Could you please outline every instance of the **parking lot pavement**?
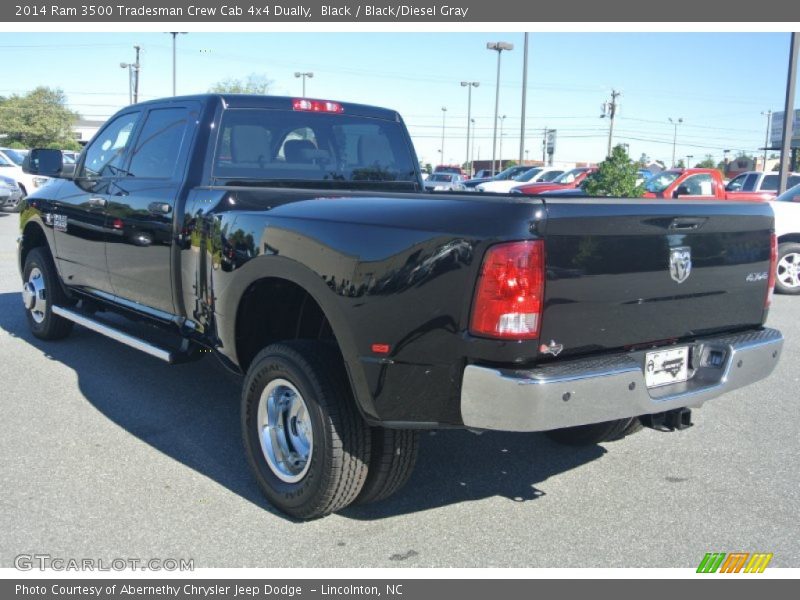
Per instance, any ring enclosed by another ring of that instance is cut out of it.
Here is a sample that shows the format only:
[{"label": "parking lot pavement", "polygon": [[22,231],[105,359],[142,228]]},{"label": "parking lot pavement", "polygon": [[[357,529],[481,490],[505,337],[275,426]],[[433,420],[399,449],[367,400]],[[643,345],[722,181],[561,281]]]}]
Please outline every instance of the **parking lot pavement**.
[{"label": "parking lot pavement", "polygon": [[19,278],[14,260],[18,216],[0,214],[0,453],[0,567],[12,566],[15,555],[38,552],[66,558],[193,558],[197,567],[350,567],[373,566],[434,567],[671,567],[695,567],[707,551],[773,551],[773,566],[800,567],[800,489],[800,442],[797,413],[800,349],[800,298],[777,296],[769,321],[787,336],[783,360],[772,378],[713,401],[694,413],[695,427],[683,432],[663,433],[647,430],[621,441],[580,449],[559,447],[540,434],[424,432],[419,464],[408,485],[392,500],[307,523],[294,522],[274,512],[261,496],[245,464],[238,428],[239,381],[211,359],[172,367],[78,326],[67,340],[45,344],[28,333],[19,296]]}]

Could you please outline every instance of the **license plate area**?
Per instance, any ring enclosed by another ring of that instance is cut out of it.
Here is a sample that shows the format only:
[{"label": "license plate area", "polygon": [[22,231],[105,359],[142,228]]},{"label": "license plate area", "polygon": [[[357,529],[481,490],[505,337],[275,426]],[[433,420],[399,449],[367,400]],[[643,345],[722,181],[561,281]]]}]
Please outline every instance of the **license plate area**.
[{"label": "license plate area", "polygon": [[645,355],[644,369],[646,388],[653,388],[686,381],[688,376],[689,347],[680,347],[648,352]]}]

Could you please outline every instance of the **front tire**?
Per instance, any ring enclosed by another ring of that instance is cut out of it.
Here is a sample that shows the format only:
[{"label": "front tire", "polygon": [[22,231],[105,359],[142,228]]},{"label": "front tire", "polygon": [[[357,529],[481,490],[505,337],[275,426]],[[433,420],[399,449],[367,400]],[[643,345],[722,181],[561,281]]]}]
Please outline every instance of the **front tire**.
[{"label": "front tire", "polygon": [[778,260],[776,270],[776,284],[775,289],[778,293],[795,295],[800,294],[800,243],[784,243],[779,245],[778,252]]},{"label": "front tire", "polygon": [[29,328],[35,337],[45,340],[55,340],[64,338],[72,331],[73,322],[52,313],[53,304],[62,305],[70,303],[64,292],[57,272],[51,256],[44,248],[38,247],[33,249],[27,254],[23,270],[23,284],[22,297]]},{"label": "front tire", "polygon": [[242,398],[242,431],[247,458],[259,486],[269,501],[280,510],[298,519],[314,519],[342,509],[352,503],[361,491],[367,476],[370,447],[369,427],[358,413],[342,360],[337,351],[324,343],[304,341],[289,341],[268,346],[255,357],[245,379]]}]

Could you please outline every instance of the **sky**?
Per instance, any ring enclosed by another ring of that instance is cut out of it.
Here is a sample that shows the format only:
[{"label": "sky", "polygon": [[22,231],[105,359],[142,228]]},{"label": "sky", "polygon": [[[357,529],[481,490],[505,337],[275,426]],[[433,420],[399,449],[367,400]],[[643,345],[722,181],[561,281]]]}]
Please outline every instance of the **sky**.
[{"label": "sky", "polygon": [[[709,154],[721,161],[724,150],[756,152],[763,147],[767,121],[762,111],[783,111],[789,48],[789,33],[533,33],[529,37],[526,149],[530,159],[541,158],[542,131],[546,127],[557,129],[556,163],[597,162],[605,156],[608,137],[608,119],[600,118],[601,106],[614,89],[620,92],[614,142],[629,144],[630,154],[671,162],[674,129],[668,118],[684,120],[677,130],[676,155],[697,162]],[[487,41],[513,42],[514,50],[502,53],[499,114],[503,116],[502,157],[508,160],[519,158],[523,59],[523,32],[460,33],[215,33],[193,32],[177,38],[177,94],[203,93],[220,80],[258,74],[272,81],[271,94],[301,96],[301,81],[293,76],[296,71],[313,71],[314,77],[306,82],[308,97],[381,105],[399,111],[409,128],[420,161],[439,164],[444,116],[444,163],[457,164],[466,159],[467,91],[460,81],[479,81],[472,93],[472,116],[475,120],[474,158],[491,159],[498,54],[486,49]],[[142,46],[140,99],[158,98],[172,94],[172,38],[169,34],[152,32],[82,33],[0,33],[0,54],[3,66],[0,95],[21,94],[41,85],[64,89],[70,107],[88,119],[105,119],[128,102],[128,77],[120,62],[134,62],[134,44]]]}]

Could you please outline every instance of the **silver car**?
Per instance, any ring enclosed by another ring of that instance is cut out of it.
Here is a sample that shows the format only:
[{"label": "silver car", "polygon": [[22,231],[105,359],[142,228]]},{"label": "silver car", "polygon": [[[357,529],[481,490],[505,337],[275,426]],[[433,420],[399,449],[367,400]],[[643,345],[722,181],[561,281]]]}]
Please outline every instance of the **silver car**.
[{"label": "silver car", "polygon": [[425,190],[428,191],[465,191],[464,178],[459,174],[443,172],[438,172],[430,175],[424,182]]},{"label": "silver car", "polygon": [[10,177],[0,176],[0,208],[4,210],[13,211],[17,211],[19,208],[19,203],[23,196],[22,192],[16,181]]}]

